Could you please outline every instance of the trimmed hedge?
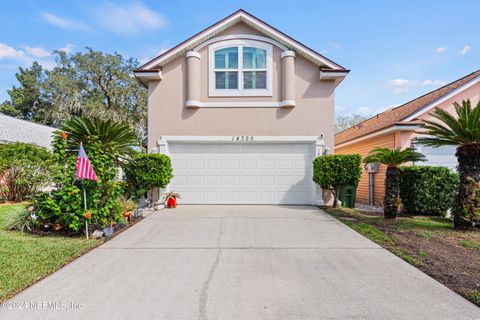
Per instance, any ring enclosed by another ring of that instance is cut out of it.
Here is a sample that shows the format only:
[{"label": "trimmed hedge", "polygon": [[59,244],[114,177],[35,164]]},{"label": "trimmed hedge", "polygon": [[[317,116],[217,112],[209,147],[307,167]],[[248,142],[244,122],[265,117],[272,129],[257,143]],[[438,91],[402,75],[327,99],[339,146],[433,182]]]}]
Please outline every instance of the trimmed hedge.
[{"label": "trimmed hedge", "polygon": [[454,172],[446,167],[434,166],[406,166],[400,168],[400,196],[403,206],[403,211],[408,214],[421,215],[427,215],[442,216],[446,215],[448,210],[452,207],[458,183],[458,175]]},{"label": "trimmed hedge", "polygon": [[139,197],[154,188],[165,188],[172,178],[173,176],[172,171],[171,160],[167,155],[161,154],[136,154],[125,167],[125,179],[127,183],[127,193],[134,197]]},{"label": "trimmed hedge", "polygon": [[315,159],[313,163],[313,181],[320,185],[324,189],[330,190],[334,197],[334,207],[336,207],[339,194],[341,188],[348,185],[357,185],[361,175],[361,157],[359,154],[345,155],[335,155],[320,156]]}]

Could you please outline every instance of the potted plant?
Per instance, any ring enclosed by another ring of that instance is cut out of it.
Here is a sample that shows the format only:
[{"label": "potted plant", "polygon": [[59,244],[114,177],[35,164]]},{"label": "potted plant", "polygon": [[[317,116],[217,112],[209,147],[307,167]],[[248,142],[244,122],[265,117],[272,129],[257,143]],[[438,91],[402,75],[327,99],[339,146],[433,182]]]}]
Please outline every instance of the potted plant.
[{"label": "potted plant", "polygon": [[175,208],[177,205],[177,199],[181,198],[180,194],[173,191],[171,191],[164,194],[165,201],[164,199],[164,204],[166,208]]}]

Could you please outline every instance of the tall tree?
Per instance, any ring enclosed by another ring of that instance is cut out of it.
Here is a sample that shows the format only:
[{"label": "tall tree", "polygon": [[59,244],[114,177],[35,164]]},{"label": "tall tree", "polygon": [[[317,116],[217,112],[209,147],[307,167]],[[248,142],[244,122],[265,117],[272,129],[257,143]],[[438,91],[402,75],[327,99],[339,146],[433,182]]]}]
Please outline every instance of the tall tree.
[{"label": "tall tree", "polygon": [[39,63],[35,61],[30,68],[20,68],[16,76],[20,86],[13,86],[12,89],[7,91],[10,97],[10,101],[6,101],[0,105],[0,112],[22,119],[33,121],[45,124],[52,124],[45,120],[48,110],[52,109],[52,103],[45,98],[44,93],[45,93],[43,85],[46,79],[45,71]]},{"label": "tall tree", "polygon": [[369,118],[370,117],[360,115],[358,114],[351,114],[353,115],[344,116],[340,115],[336,117],[335,122],[335,132],[337,133],[347,129],[358,124],[363,121]]},{"label": "tall tree", "polygon": [[43,70],[36,61],[29,69],[21,69],[17,75],[20,85],[9,91],[10,100],[3,103],[0,111],[21,118],[58,127],[65,121],[78,116],[89,118],[99,118],[105,120],[113,120],[127,125],[136,131],[138,136],[143,139],[146,129],[147,109],[146,90],[139,85],[132,75],[132,70],[138,66],[138,62],[131,58],[123,58],[119,53],[109,54],[87,48],[87,51],[68,54],[62,51],[54,51],[56,66],[50,70]]},{"label": "tall tree", "polygon": [[385,219],[395,219],[397,214],[399,202],[399,181],[400,177],[399,166],[408,162],[425,161],[424,155],[416,151],[412,148],[402,150],[399,148],[393,150],[386,148],[374,148],[364,160],[364,163],[375,163],[375,162],[387,165],[385,184],[384,204],[384,215]]},{"label": "tall tree", "polygon": [[435,147],[446,146],[448,145],[457,146],[456,155],[458,162],[458,169],[460,181],[455,203],[454,207],[452,211],[454,218],[454,226],[458,229],[467,229],[473,227],[477,222],[480,209],[480,101],[473,109],[470,100],[466,100],[461,103],[454,103],[455,111],[455,116],[439,108],[435,109],[433,115],[435,119],[431,121],[425,121],[425,133],[429,136],[420,138],[417,140],[423,144]]}]

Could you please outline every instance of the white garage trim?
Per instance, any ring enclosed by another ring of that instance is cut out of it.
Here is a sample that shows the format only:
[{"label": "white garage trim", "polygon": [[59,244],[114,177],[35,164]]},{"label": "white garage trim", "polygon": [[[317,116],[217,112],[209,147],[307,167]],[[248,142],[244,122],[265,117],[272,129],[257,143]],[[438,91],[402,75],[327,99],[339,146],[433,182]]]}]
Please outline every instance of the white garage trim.
[{"label": "white garage trim", "polygon": [[[299,150],[300,146],[294,146],[297,144],[306,146],[311,145],[309,158],[313,159],[315,156],[323,155],[324,149],[324,142],[322,136],[163,136],[158,141],[158,150],[151,151],[169,155],[172,159],[172,163],[178,156],[186,158],[188,162],[192,158],[205,159],[200,161],[205,161],[208,157],[208,153],[203,153],[197,154],[194,152],[190,156],[188,150],[193,149],[200,150],[194,145],[203,144],[207,145],[211,148],[222,150],[225,148],[220,145],[227,145],[238,146],[238,150],[250,150],[250,147],[241,147],[241,145],[265,145],[265,148],[272,148],[276,149],[275,145],[288,144],[293,145],[294,150]],[[296,199],[290,200],[285,200],[286,193],[277,195],[275,201],[266,200],[265,202],[246,201],[238,200],[240,202],[230,201],[223,201],[217,203],[223,203],[227,204],[232,203],[263,203],[267,204],[282,203],[323,205],[322,190],[312,182],[310,177],[306,179],[310,179],[307,184],[309,185],[307,194],[309,199],[296,201]],[[171,148],[173,148],[174,143],[176,151],[183,144],[191,144],[190,148],[182,151],[184,155],[179,154]],[[214,203],[202,199],[197,202],[189,198],[186,203]],[[182,168],[183,175],[187,177],[192,173],[190,169]],[[304,172],[309,175],[313,173],[313,168],[309,168]],[[261,151],[258,160],[265,156]],[[274,169],[274,172],[282,173],[280,169]],[[181,182],[186,184],[190,189],[190,182]],[[304,190],[301,198],[306,199]],[[236,193],[241,193],[240,186]],[[242,176],[241,170],[237,175]],[[258,147],[253,150],[262,150]],[[242,155],[242,151],[237,154]],[[256,190],[261,192],[261,189]],[[232,156],[230,154],[225,156]],[[166,188],[169,190],[170,186]]]}]

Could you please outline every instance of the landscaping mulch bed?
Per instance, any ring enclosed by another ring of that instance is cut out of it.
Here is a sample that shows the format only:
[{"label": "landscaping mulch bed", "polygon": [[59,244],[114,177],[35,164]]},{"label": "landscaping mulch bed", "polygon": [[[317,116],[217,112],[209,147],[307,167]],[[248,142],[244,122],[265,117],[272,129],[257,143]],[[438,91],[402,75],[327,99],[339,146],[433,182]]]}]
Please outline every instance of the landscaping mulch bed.
[{"label": "landscaping mulch bed", "polygon": [[355,230],[384,247],[421,270],[444,285],[480,306],[480,229],[469,231],[458,231],[453,229],[453,223],[448,219],[437,217],[415,216],[400,216],[395,220],[384,220],[381,214],[342,208],[338,209],[322,208],[327,212]]},{"label": "landscaping mulch bed", "polygon": [[[396,231],[385,228],[384,231],[395,240],[395,245],[406,250],[411,254],[418,256],[421,252],[421,263],[416,266],[421,270],[446,286],[455,291],[468,298],[471,292],[480,291],[480,250],[465,248],[458,244],[463,235],[455,234],[461,232],[444,232],[433,236],[429,238],[425,238],[412,231]],[[467,238],[470,233],[466,233]]]}]

